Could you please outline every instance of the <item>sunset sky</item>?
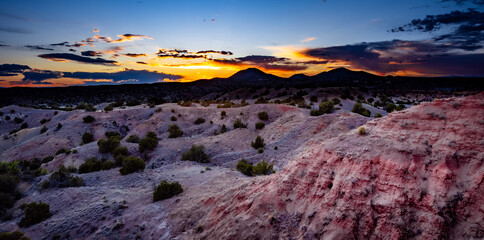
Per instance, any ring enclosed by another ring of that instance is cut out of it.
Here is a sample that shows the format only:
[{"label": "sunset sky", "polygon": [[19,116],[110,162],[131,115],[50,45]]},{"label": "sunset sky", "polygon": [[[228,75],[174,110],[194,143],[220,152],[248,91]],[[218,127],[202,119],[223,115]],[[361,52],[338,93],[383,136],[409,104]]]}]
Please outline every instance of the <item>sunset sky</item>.
[{"label": "sunset sky", "polygon": [[346,0],[263,1],[237,0],[203,1],[199,0],[153,1],[140,0],[126,1],[45,1],[1,0],[0,5],[0,87],[26,86],[45,87],[76,85],[139,83],[149,83],[167,81],[189,81],[229,76],[240,70],[255,67],[278,76],[287,77],[299,73],[312,75],[339,67],[366,71],[380,75],[439,76],[484,76],[484,0],[408,0],[404,1]]}]

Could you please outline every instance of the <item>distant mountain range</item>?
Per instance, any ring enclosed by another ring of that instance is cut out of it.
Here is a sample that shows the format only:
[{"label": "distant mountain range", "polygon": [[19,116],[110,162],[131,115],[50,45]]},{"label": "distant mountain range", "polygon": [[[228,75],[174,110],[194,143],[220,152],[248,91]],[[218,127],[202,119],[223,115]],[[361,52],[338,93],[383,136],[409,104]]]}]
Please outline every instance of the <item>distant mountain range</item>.
[{"label": "distant mountain range", "polygon": [[23,88],[17,87],[0,89],[0,106],[15,104],[37,104],[41,103],[58,104],[76,104],[80,102],[96,103],[123,100],[134,100],[145,101],[151,98],[165,99],[169,101],[199,98],[213,92],[230,91],[240,88],[287,87],[305,88],[324,87],[351,87],[384,90],[382,89],[401,90],[434,90],[447,91],[484,90],[484,78],[480,77],[408,77],[378,76],[362,71],[352,71],[345,68],[339,68],[312,76],[297,74],[288,78],[284,78],[269,74],[255,68],[250,68],[240,71],[227,78],[203,79],[188,83],[178,83],[174,82],[164,83],[91,86],[78,86],[55,88]]}]

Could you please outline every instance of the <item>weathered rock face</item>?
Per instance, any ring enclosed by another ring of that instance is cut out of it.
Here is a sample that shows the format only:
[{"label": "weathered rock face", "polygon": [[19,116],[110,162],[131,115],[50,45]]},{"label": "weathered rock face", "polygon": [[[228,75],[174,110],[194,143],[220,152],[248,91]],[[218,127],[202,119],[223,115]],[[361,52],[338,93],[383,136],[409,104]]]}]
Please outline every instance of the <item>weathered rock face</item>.
[{"label": "weathered rock face", "polygon": [[[227,190],[219,195],[203,200],[197,208],[202,210],[193,209],[194,218],[200,219],[192,224],[193,228],[180,236],[182,238],[223,239],[484,239],[484,115],[484,93],[470,97],[441,100],[420,105],[405,111],[392,113],[387,117],[365,123],[366,135],[359,135],[356,129],[324,142],[313,142],[308,146],[280,172],[267,177],[254,178],[251,183]],[[200,210],[209,212],[200,217]]]}]

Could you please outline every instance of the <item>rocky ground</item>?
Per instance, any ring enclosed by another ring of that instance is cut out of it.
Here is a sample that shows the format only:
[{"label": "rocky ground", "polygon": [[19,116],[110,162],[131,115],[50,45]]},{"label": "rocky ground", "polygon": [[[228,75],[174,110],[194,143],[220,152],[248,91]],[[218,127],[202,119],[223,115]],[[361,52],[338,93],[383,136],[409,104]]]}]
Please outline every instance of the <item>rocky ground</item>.
[{"label": "rocky ground", "polygon": [[[122,145],[127,147],[131,155],[145,159],[147,166],[145,171],[122,176],[118,168],[78,175],[85,181],[84,187],[39,190],[38,184],[50,175],[42,176],[20,185],[25,196],[15,203],[12,220],[0,222],[0,231],[14,231],[23,214],[19,207],[23,202],[42,201],[50,205],[53,216],[37,225],[19,229],[33,239],[65,238],[70,239],[228,239],[384,239],[409,238],[426,239],[451,238],[483,238],[484,192],[482,184],[484,176],[484,94],[469,97],[439,100],[421,104],[379,119],[368,118],[349,112],[355,101],[345,99],[334,113],[315,117],[309,115],[309,109],[279,104],[251,104],[244,107],[219,109],[216,105],[183,107],[173,103],[158,105],[152,108],[144,105],[117,108],[109,112],[63,111],[35,109],[12,106],[1,108],[0,157],[3,161],[28,160],[54,155],[61,147],[73,151],[69,154],[60,154],[41,167],[53,172],[61,165],[79,167],[88,157],[113,158],[108,154],[100,154],[96,143],[108,131],[117,131],[123,136]],[[235,170],[236,164],[242,157],[254,163],[265,160],[274,164],[276,173],[269,176],[248,177]],[[162,180],[177,181],[183,186],[183,193],[172,198],[153,203],[152,196],[154,189]],[[142,137],[149,131],[154,131],[160,140],[158,146],[147,154],[140,154],[136,143],[126,143],[127,136],[134,134]],[[181,155],[193,144],[203,144],[211,162],[206,164],[181,161]],[[258,131],[254,126],[259,111],[266,111],[269,117],[264,128]],[[182,138],[168,138],[168,126],[175,123],[185,132]],[[260,134],[267,144],[263,153],[259,153],[249,145]],[[5,116],[22,118],[28,127],[10,135],[20,124],[5,120]],[[83,132],[92,132],[96,141],[81,145]],[[232,123],[238,118],[248,125],[246,129],[233,129]],[[386,115],[384,110],[364,104],[371,112]],[[229,128],[227,133],[215,135],[223,123]],[[92,123],[83,123],[83,117],[91,115],[97,120]],[[357,129],[364,125],[367,135],[357,135]],[[198,118],[205,118],[205,123],[198,125],[192,123]],[[254,94],[247,90],[227,96]],[[320,90],[313,90],[307,97],[318,94]],[[276,91],[267,96],[276,99]],[[221,118],[221,111],[226,111],[227,117]],[[51,120],[41,125],[42,118]],[[43,125],[49,130],[40,133]],[[177,121],[169,120],[176,115]]]}]

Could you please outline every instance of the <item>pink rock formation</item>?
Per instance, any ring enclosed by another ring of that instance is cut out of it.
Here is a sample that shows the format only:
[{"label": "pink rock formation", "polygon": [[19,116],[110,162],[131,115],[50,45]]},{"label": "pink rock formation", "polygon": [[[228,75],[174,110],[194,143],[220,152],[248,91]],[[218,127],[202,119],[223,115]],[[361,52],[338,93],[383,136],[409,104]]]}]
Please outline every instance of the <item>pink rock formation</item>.
[{"label": "pink rock formation", "polygon": [[[266,177],[257,177],[248,184],[241,185],[203,201],[195,209],[182,211],[193,211],[192,216],[196,222],[179,228],[189,229],[180,238],[207,239],[483,239],[484,234],[484,93],[469,97],[440,100],[430,103],[425,103],[404,111],[391,113],[388,117],[367,122],[364,126],[367,135],[359,135],[356,129],[324,142],[313,142],[308,146],[280,172]],[[208,211],[201,216],[200,211]]]}]

